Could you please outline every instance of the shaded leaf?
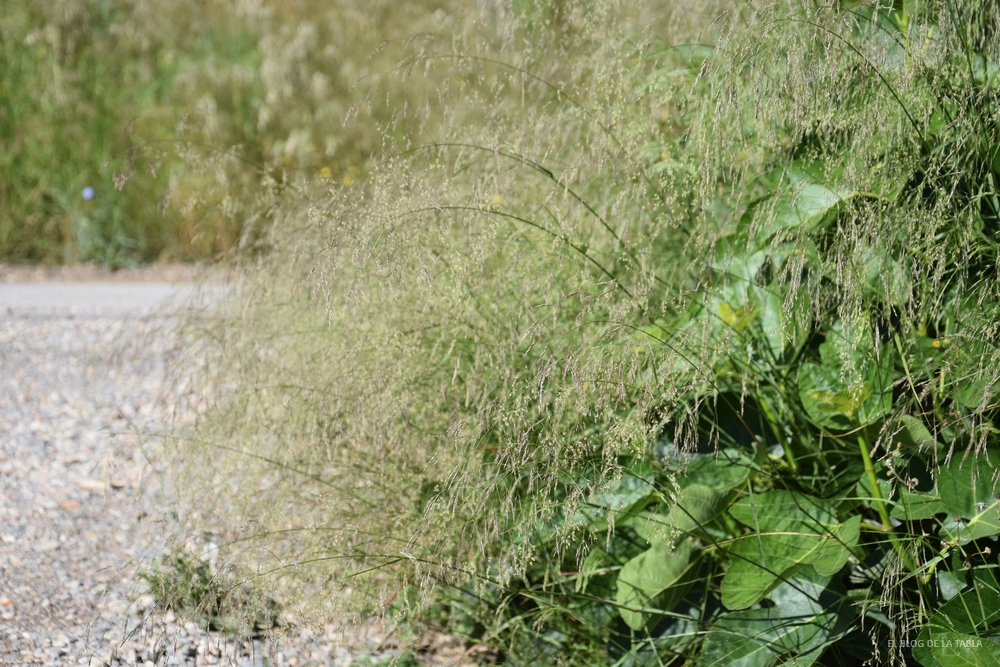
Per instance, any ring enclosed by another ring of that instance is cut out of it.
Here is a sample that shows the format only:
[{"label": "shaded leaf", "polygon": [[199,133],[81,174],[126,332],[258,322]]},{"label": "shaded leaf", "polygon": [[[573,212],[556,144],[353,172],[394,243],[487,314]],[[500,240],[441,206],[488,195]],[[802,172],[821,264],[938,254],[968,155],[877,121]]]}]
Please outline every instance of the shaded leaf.
[{"label": "shaded leaf", "polygon": [[936,449],[939,444],[921,419],[908,415],[902,415],[898,418],[902,428],[896,435],[895,439],[904,449],[922,451],[928,449]]},{"label": "shaded leaf", "polygon": [[932,626],[967,634],[981,634],[1000,624],[1000,588],[994,570],[979,567],[973,574],[973,585],[971,589],[961,593],[942,605],[930,622]]},{"label": "shaded leaf", "polygon": [[727,448],[714,453],[693,455],[686,468],[681,471],[683,476],[681,485],[700,485],[725,493],[741,487],[759,470],[758,466],[744,453],[735,449]]},{"label": "shaded leaf", "polygon": [[931,654],[941,667],[1000,667],[1000,644],[971,635],[950,632],[932,634],[933,641],[931,648]]},{"label": "shaded leaf", "polygon": [[892,354],[885,350],[878,356],[878,364],[874,363],[876,355],[863,347],[855,349],[841,334],[832,332],[820,347],[822,364],[806,363],[800,367],[798,377],[800,399],[809,416],[817,425],[844,430],[859,424],[866,424],[889,413],[892,403]]},{"label": "shaded leaf", "polygon": [[890,512],[891,516],[898,519],[911,521],[923,519],[948,512],[948,508],[935,493],[912,492],[904,489],[899,492],[897,497],[894,501]]},{"label": "shaded leaf", "polygon": [[700,484],[694,484],[683,488],[676,503],[667,514],[655,512],[641,512],[622,520],[619,524],[628,526],[635,530],[640,537],[652,544],[656,542],[669,541],[679,532],[687,533],[705,525],[725,509],[727,495]]},{"label": "shaded leaf", "polygon": [[578,593],[585,590],[590,580],[594,575],[599,573],[613,561],[610,558],[602,549],[594,548],[588,554],[584,561],[581,565],[579,573],[575,583],[575,589]]},{"label": "shaded leaf", "polygon": [[861,515],[855,515],[832,530],[833,539],[827,539],[821,543],[815,558],[811,563],[816,572],[824,576],[831,576],[837,573],[846,563],[850,555],[850,548],[857,544],[860,534]]},{"label": "shaded leaf", "polygon": [[674,547],[668,542],[657,542],[648,550],[627,562],[619,572],[616,597],[622,619],[633,629],[641,629],[657,611],[670,611],[680,600],[697,573],[699,550],[689,541],[683,540]]},{"label": "shaded leaf", "polygon": [[972,586],[953,597],[939,608],[921,631],[913,651],[914,658],[926,667],[951,667],[961,665],[1000,665],[1000,646],[986,635],[996,636],[995,629],[1000,621],[1000,583],[994,570],[990,568],[977,568],[971,571]]},{"label": "shaded leaf", "polygon": [[824,599],[828,577],[803,578],[791,583],[780,584],[770,595],[773,606],[769,608],[731,612],[720,617],[713,625],[706,637],[698,667],[769,667],[778,664],[810,665],[821,656],[824,649],[837,638],[839,619],[835,605]]},{"label": "shaded leaf", "polygon": [[656,542],[673,541],[676,534],[672,529],[669,515],[659,512],[645,511],[624,518],[615,525],[631,527],[637,534],[641,538],[651,545]]},{"label": "shaded leaf", "polygon": [[590,529],[596,531],[607,531],[610,517],[638,513],[656,497],[656,488],[646,480],[631,476],[623,476],[606,490],[590,499],[587,503],[567,519],[567,525],[589,525]]}]

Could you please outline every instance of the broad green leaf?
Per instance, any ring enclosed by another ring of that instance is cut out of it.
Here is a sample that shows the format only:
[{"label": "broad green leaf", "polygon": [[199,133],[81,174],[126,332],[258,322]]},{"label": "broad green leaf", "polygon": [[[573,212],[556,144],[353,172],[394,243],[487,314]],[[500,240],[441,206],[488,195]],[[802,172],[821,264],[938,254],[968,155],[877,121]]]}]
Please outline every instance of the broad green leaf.
[{"label": "broad green leaf", "polygon": [[683,540],[674,547],[668,542],[657,542],[648,550],[627,562],[618,574],[616,600],[620,606],[619,613],[628,626],[636,630],[642,628],[657,611],[667,612],[678,603],[697,574],[700,552],[689,540]]},{"label": "broad green leaf", "polygon": [[[937,580],[941,595],[940,600],[944,602],[949,600],[960,594],[961,590],[965,588],[969,570],[965,569],[947,570],[937,572]],[[935,560],[944,561],[942,557],[938,556],[927,563],[929,565]]]},{"label": "broad green leaf", "polygon": [[817,364],[807,363],[800,367],[798,378],[801,402],[809,416],[816,424],[829,428],[844,430],[849,429],[855,424],[858,403],[852,400],[849,394],[836,399],[838,395],[845,390],[838,375]]},{"label": "broad green leaf", "polygon": [[740,522],[753,529],[780,531],[796,530],[804,523],[809,523],[814,526],[821,525],[837,525],[836,515],[833,508],[829,502],[803,494],[782,490],[776,490],[745,498],[734,504],[730,509],[730,513]]},{"label": "broad green leaf", "polygon": [[838,524],[832,508],[827,502],[806,496],[785,491],[773,491],[738,502],[730,511],[734,517],[754,530],[752,534],[737,539],[727,549],[731,562],[722,582],[722,602],[728,609],[744,609],[760,601],[778,586],[810,564],[823,574],[832,574],[843,566],[859,536],[860,516],[844,524]]},{"label": "broad green leaf", "polygon": [[759,302],[761,303],[760,324],[770,348],[777,357],[784,355],[789,347],[797,350],[807,337],[806,328],[803,324],[803,312],[810,312],[804,304],[798,303],[792,306],[791,313],[787,312],[782,298],[773,290],[761,288],[757,291],[762,292]]},{"label": "broad green leaf", "polygon": [[757,603],[783,582],[792,578],[807,565],[813,564],[820,556],[822,546],[829,542],[836,545],[823,550],[824,571],[829,571],[833,564],[846,562],[849,552],[844,546],[834,542],[832,536],[819,533],[808,533],[800,532],[792,535],[778,534],[762,534],[738,540],[727,550],[732,562],[722,582],[722,602],[728,609],[744,609]]},{"label": "broad green leaf", "polygon": [[581,592],[585,590],[591,578],[596,574],[600,572],[612,562],[610,558],[602,549],[594,548],[588,554],[581,565],[579,574],[575,583],[576,592]]},{"label": "broad green leaf", "polygon": [[764,247],[778,232],[798,230],[813,231],[855,193],[838,185],[820,182],[819,169],[809,169],[801,163],[795,163],[789,167],[771,172],[764,177],[764,181],[770,183],[773,193],[751,204],[740,223],[740,232],[753,235],[755,247]]},{"label": "broad green leaf", "polygon": [[994,570],[990,568],[976,568],[972,573],[973,587],[956,595],[940,607],[920,633],[913,652],[914,657],[925,667],[951,667],[959,665],[1000,665],[1000,646],[985,635],[995,635],[1000,619],[1000,583]]},{"label": "broad green leaf", "polygon": [[842,430],[870,422],[887,414],[892,404],[893,356],[888,350],[883,350],[875,364],[875,353],[863,348],[853,349],[849,341],[836,329],[828,333],[828,340],[820,346],[822,363],[805,363],[800,367],[798,377],[800,400],[812,420],[818,425]]},{"label": "broad green leaf", "polygon": [[825,576],[833,576],[845,565],[850,555],[850,547],[856,545],[860,536],[861,515],[855,515],[840,525],[834,528],[832,532],[833,539],[827,539],[821,543],[816,556],[811,564],[818,574]]},{"label": "broad green leaf", "polygon": [[567,525],[576,526],[589,525],[590,529],[598,532],[608,530],[609,518],[638,513],[656,497],[656,489],[648,481],[632,476],[624,476],[603,492],[594,496],[581,508],[566,520]]},{"label": "broad green leaf", "polygon": [[641,512],[625,519],[620,523],[634,529],[640,536],[651,544],[671,540],[678,532],[687,533],[703,526],[716,517],[725,507],[727,494],[699,484],[693,484],[683,488],[675,504],[667,514],[652,512]]},{"label": "broad green leaf", "polygon": [[819,412],[845,415],[854,420],[859,407],[871,396],[871,384],[865,381],[860,386],[841,390],[836,392],[823,390],[814,390],[807,392],[815,401],[815,407]]},{"label": "broad green leaf", "polygon": [[994,472],[1000,462],[1000,454],[993,449],[980,452],[969,452],[966,456],[964,452],[956,451],[948,463],[940,467],[938,474],[938,490],[943,501],[957,516],[968,517],[974,515],[981,509],[980,504],[992,500],[997,488]]},{"label": "broad green leaf", "polygon": [[902,264],[895,259],[884,247],[867,247],[860,250],[862,262],[865,268],[867,288],[870,296],[873,300],[894,305],[900,306],[909,300],[911,287],[913,283],[912,278]]},{"label": "broad green leaf", "polygon": [[693,484],[682,489],[676,505],[671,508],[669,516],[670,525],[675,528],[684,532],[689,532],[704,525],[713,519],[724,509],[726,501],[726,495],[714,489],[698,484]]},{"label": "broad green leaf", "polygon": [[943,627],[950,631],[971,634],[985,633],[992,628],[1000,624],[1000,587],[992,570],[984,573],[976,573],[975,584],[971,589],[956,596],[941,606],[930,622],[931,627]]},{"label": "broad green leaf", "polygon": [[645,540],[651,545],[657,542],[674,541],[677,534],[673,529],[669,515],[660,512],[644,511],[637,514],[622,518],[616,525],[629,527],[635,530],[639,537]]},{"label": "broad green leaf", "polygon": [[721,302],[719,306],[719,314],[720,318],[725,324],[738,332],[742,332],[757,316],[761,311],[759,305],[751,300],[734,309],[728,302]]},{"label": "broad green leaf", "polygon": [[735,449],[726,448],[712,454],[699,454],[692,456],[689,463],[680,472],[680,484],[685,485],[701,485],[725,493],[741,487],[756,473],[759,468],[746,454]]},{"label": "broad green leaf", "polygon": [[931,654],[941,667],[1000,667],[1000,645],[990,640],[960,633],[936,633],[931,635],[933,641],[931,647]]},{"label": "broad green leaf", "polygon": [[764,250],[748,251],[745,239],[740,234],[721,238],[716,245],[716,261],[711,265],[720,277],[720,289],[708,298],[707,305],[711,319],[709,323],[713,330],[717,327],[725,327],[741,333],[759,317],[763,307],[763,301],[766,294],[758,287],[758,274],[770,257]]},{"label": "broad green leaf", "polygon": [[716,259],[712,268],[719,273],[724,287],[709,301],[719,321],[741,332],[756,319],[771,350],[777,356],[783,355],[789,345],[796,350],[810,335],[811,308],[804,293],[788,294],[784,284],[776,279],[766,285],[762,284],[760,270],[766,263],[777,273],[793,257],[800,259],[804,256],[806,265],[815,265],[819,263],[818,251],[813,243],[807,239],[775,246],[769,245],[763,250],[750,251],[744,234],[734,234],[720,240],[716,246]]},{"label": "broad green leaf", "polygon": [[898,519],[911,521],[923,519],[949,512],[948,508],[935,493],[912,492],[904,489],[899,492],[897,497],[892,501],[891,516]]},{"label": "broad green leaf", "polygon": [[732,612],[723,615],[713,625],[705,639],[701,655],[697,663],[698,667],[771,667],[778,664],[810,665],[822,655],[824,649],[838,637],[838,614],[824,598],[824,590],[829,577],[815,577],[809,578],[804,577],[777,587],[770,595],[773,607]]},{"label": "broad green leaf", "polygon": [[805,341],[810,333],[811,310],[801,294],[788,294],[787,288],[781,281],[773,279],[764,285],[765,274],[759,272],[766,264],[776,273],[791,255],[816,255],[816,250],[809,241],[782,244],[749,251],[745,232],[726,237],[716,245],[717,259],[712,265],[719,277],[720,287],[706,301],[704,316],[708,316],[708,325],[716,334],[718,329],[727,328],[742,334],[751,324],[756,323],[764,337],[757,342],[766,342],[776,356],[784,355],[786,346],[797,347]]},{"label": "broad green leaf", "polygon": [[901,415],[899,419],[902,429],[895,435],[895,442],[899,443],[901,447],[907,450],[916,450],[920,451],[937,449],[938,444],[934,437],[921,419],[908,415]]},{"label": "broad green leaf", "polygon": [[745,301],[748,296],[748,287],[756,283],[759,271],[767,262],[770,254],[764,250],[749,251],[746,237],[741,234],[732,234],[719,239],[716,244],[716,260],[711,266],[723,276],[723,282],[729,286],[720,296],[737,301]]},{"label": "broad green leaf", "polygon": [[912,658],[924,667],[942,667],[941,664],[933,654],[931,648],[931,633],[928,627],[925,626],[918,635],[915,640],[912,649]]},{"label": "broad green leaf", "polygon": [[940,534],[941,538],[947,541],[965,544],[971,541],[1000,534],[1000,503],[994,502],[985,507],[983,512],[969,519],[961,521],[951,520],[942,525]]},{"label": "broad green leaf", "polygon": [[729,609],[745,609],[757,603],[784,581],[792,577],[813,557],[818,546],[818,535],[783,535],[765,534],[738,539],[727,550],[732,562],[723,579],[721,588],[723,604]]}]

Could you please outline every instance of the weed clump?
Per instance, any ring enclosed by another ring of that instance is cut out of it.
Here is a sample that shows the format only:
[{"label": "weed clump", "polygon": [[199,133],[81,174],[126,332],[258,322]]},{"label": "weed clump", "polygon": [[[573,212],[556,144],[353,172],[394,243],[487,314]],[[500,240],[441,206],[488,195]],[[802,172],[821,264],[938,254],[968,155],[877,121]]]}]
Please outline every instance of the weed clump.
[{"label": "weed clump", "polygon": [[503,651],[507,664],[657,664],[918,662],[926,667],[995,659],[998,536],[996,382],[998,100],[997,13],[974,3],[944,2],[822,6],[789,1],[758,9],[706,4],[700,17],[675,15],[658,4],[543,3],[483,9],[501,37],[486,41],[475,20],[450,43],[421,43],[395,74],[435,78],[435,97],[420,109],[401,104],[391,127],[415,128],[349,187],[304,186],[276,204],[266,254],[232,303],[207,325],[218,352],[204,371],[217,385],[207,411],[178,451],[197,515],[217,521],[231,557],[256,576],[327,609],[401,613],[428,603],[452,628]]},{"label": "weed clump", "polygon": [[210,560],[187,549],[179,549],[158,557],[146,568],[140,571],[139,576],[145,583],[158,609],[174,611],[196,620],[202,627],[236,636],[258,637],[278,626],[278,610],[273,600],[260,594],[255,588],[242,585],[229,573],[214,571]]}]

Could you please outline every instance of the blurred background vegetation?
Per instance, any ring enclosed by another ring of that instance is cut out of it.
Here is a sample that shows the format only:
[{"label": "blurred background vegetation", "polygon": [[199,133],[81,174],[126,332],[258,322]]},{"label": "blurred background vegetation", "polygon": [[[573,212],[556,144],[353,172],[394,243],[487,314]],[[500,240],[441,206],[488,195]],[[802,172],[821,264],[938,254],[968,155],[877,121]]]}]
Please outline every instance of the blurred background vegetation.
[{"label": "blurred background vegetation", "polygon": [[0,6],[0,224],[0,263],[94,262],[112,267],[163,260],[182,261],[212,259],[252,245],[278,190],[315,177],[351,183],[380,142],[391,114],[378,78],[396,67],[419,34],[446,31],[458,3],[440,0],[354,2],[215,0],[59,0],[52,2],[7,2]]}]

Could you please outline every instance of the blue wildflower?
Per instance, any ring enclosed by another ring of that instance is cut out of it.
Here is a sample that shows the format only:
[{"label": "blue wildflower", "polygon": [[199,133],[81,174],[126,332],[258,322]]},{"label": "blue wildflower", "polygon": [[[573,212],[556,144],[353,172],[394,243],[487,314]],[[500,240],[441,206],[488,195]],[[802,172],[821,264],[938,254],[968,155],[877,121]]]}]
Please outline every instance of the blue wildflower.
[{"label": "blue wildflower", "polygon": [[83,189],[82,194],[83,198],[88,201],[92,200],[95,195],[95,191],[93,187],[88,186]]}]

